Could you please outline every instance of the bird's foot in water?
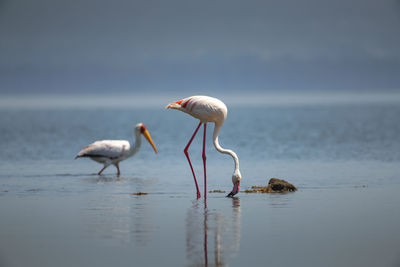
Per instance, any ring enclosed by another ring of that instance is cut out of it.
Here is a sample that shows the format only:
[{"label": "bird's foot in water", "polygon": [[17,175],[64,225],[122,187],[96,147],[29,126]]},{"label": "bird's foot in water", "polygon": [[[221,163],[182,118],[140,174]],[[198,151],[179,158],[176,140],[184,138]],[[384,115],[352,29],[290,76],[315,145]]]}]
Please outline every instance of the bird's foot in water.
[{"label": "bird's foot in water", "polygon": [[240,184],[238,181],[237,183],[235,183],[232,190],[227,196],[228,197],[233,197],[235,195],[239,192],[239,188]]},{"label": "bird's foot in water", "polygon": [[226,197],[232,197],[237,194],[235,193],[233,191],[229,193]]}]

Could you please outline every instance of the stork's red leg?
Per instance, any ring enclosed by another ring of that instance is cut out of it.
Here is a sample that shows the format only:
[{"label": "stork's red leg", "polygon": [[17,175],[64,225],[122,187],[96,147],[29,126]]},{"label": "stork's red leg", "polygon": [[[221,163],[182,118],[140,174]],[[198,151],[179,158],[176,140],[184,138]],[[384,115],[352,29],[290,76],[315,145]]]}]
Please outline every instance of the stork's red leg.
[{"label": "stork's red leg", "polygon": [[200,193],[197,181],[193,167],[191,162],[189,156],[188,150],[192,142],[200,127],[202,123],[203,122],[200,122],[191,138],[186,146],[184,150],[184,152],[187,158],[193,175],[197,192],[197,198],[200,198]]},{"label": "stork's red leg", "polygon": [[107,167],[108,166],[104,166],[98,173],[98,175],[102,175],[101,174]]},{"label": "stork's red leg", "polygon": [[204,123],[204,127],[203,142],[203,150],[202,155],[204,171],[204,198],[206,199],[207,188],[206,175],[206,156],[205,151],[206,135],[206,129],[207,123]]},{"label": "stork's red leg", "polygon": [[119,165],[118,163],[116,164],[115,165],[117,169],[117,176],[120,176],[120,172]]}]

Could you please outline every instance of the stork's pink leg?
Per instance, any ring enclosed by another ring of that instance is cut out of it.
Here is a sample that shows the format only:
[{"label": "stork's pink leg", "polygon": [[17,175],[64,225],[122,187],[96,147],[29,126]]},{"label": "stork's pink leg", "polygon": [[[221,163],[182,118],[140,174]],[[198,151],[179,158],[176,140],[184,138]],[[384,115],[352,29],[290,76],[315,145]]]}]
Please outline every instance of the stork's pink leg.
[{"label": "stork's pink leg", "polygon": [[208,266],[208,257],[207,242],[208,244],[207,235],[208,226],[207,223],[207,217],[206,200],[205,202],[204,219],[204,250],[204,254],[205,266]]},{"label": "stork's pink leg", "polygon": [[104,166],[98,173],[98,175],[102,175],[100,174],[105,170],[107,166]]},{"label": "stork's pink leg", "polygon": [[204,127],[203,142],[203,150],[202,155],[204,171],[204,198],[206,199],[207,188],[206,175],[206,156],[205,151],[206,135],[206,129],[207,123],[204,123]]},{"label": "stork's pink leg", "polygon": [[200,193],[197,181],[193,167],[191,162],[189,156],[188,150],[192,142],[200,127],[202,123],[203,122],[200,122],[191,138],[186,146],[184,150],[184,152],[187,158],[193,175],[197,192],[197,198],[200,198]]}]

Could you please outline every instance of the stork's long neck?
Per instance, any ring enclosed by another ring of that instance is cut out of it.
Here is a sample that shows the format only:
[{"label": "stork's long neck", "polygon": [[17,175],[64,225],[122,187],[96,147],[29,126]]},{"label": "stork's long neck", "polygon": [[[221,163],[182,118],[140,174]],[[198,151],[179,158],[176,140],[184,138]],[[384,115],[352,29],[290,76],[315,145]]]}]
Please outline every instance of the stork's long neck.
[{"label": "stork's long neck", "polygon": [[228,154],[231,155],[234,161],[235,165],[235,172],[238,171],[239,171],[239,160],[235,152],[231,150],[222,148],[219,143],[218,139],[218,135],[223,123],[217,122],[215,124],[213,135],[213,140],[215,148],[220,152],[224,154]]},{"label": "stork's long neck", "polygon": [[129,157],[133,156],[134,155],[140,150],[141,144],[142,143],[141,136],[140,132],[135,131],[135,142],[134,146],[131,146],[128,156]]}]

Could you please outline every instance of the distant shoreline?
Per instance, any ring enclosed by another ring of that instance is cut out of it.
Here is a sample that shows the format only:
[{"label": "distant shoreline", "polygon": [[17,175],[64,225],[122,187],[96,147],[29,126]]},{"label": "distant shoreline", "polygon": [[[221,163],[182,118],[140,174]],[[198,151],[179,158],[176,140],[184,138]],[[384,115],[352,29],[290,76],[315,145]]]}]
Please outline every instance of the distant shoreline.
[{"label": "distant shoreline", "polygon": [[[162,108],[168,103],[174,100],[186,97],[186,95],[179,93],[171,93],[170,95],[162,93],[144,94],[113,94],[108,94],[6,94],[0,95],[0,109],[62,109],[77,108],[81,109],[102,108],[153,108],[158,107]],[[392,92],[373,93],[341,92],[334,92],[320,93],[312,92],[300,93],[296,92],[274,93],[264,93],[252,92],[240,94],[236,92],[223,95],[219,94],[214,95],[224,101],[229,106],[309,106],[332,105],[385,104],[400,104],[400,93]]]}]

